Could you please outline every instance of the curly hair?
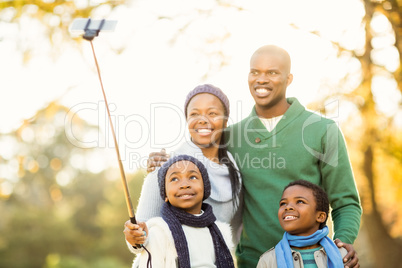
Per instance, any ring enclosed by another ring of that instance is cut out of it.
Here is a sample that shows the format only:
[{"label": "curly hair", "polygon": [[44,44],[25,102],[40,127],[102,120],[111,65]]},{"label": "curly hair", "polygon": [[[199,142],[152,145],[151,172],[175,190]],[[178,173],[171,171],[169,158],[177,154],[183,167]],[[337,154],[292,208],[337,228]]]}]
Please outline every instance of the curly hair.
[{"label": "curly hair", "polygon": [[308,181],[304,180],[297,180],[290,183],[285,187],[283,191],[292,186],[298,185],[301,186],[311,189],[316,200],[316,211],[321,211],[325,212],[327,216],[324,222],[320,223],[319,229],[321,229],[325,227],[326,226],[326,222],[328,218],[329,212],[329,201],[328,196],[324,189],[317,185]]}]

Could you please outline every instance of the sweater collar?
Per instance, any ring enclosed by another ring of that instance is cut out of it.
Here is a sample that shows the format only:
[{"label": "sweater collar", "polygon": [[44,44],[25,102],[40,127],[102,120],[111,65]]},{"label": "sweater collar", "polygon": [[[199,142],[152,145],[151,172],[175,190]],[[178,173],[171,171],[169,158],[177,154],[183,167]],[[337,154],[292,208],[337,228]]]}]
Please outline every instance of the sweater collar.
[{"label": "sweater collar", "polygon": [[269,138],[273,136],[279,132],[283,129],[294,120],[298,117],[298,115],[305,111],[305,107],[301,105],[299,101],[295,98],[287,98],[287,102],[291,105],[290,106],[276,126],[271,132],[268,131],[259,118],[256,112],[255,105],[247,119],[247,129],[253,129],[257,133],[265,138]]}]

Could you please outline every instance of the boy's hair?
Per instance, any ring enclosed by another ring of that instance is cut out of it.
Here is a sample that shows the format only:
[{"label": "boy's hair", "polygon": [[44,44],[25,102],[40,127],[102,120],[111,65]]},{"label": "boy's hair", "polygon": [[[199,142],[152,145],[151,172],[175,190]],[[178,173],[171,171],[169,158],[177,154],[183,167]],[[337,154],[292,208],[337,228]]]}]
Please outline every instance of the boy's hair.
[{"label": "boy's hair", "polygon": [[204,188],[204,193],[203,200],[207,199],[210,195],[211,191],[211,186],[207,170],[203,163],[201,162],[197,159],[189,155],[187,155],[181,154],[183,155],[178,155],[171,158],[166,162],[162,165],[158,172],[158,181],[160,190],[160,194],[163,200],[166,196],[165,181],[165,179],[168,169],[177,162],[182,161],[189,161],[195,164],[198,168],[201,174],[203,180]]},{"label": "boy's hair", "polygon": [[327,193],[319,186],[315,184],[305,180],[297,180],[290,183],[285,187],[283,191],[292,186],[298,185],[311,189],[315,198],[316,204],[316,211],[321,211],[325,212],[327,216],[324,222],[320,223],[319,228],[320,229],[324,228],[326,226],[326,222],[328,218],[329,212],[329,201]]}]

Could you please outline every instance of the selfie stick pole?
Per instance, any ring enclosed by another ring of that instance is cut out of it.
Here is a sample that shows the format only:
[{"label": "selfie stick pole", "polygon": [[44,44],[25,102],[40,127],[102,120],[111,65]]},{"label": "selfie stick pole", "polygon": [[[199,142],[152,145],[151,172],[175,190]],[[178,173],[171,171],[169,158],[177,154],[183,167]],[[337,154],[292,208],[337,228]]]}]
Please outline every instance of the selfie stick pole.
[{"label": "selfie stick pole", "polygon": [[108,116],[115,147],[118,160],[121,177],[125,196],[129,215],[131,223],[136,224],[136,220],[132,203],[125,174],[123,167],[118,145],[113,125],[105,92],[103,85],[99,67],[92,41],[94,37],[98,35],[103,26],[105,20],[102,20],[97,30],[88,29],[91,22],[89,18],[84,30],[86,32],[83,36],[84,39],[89,41],[91,45],[97,71],[102,91]]}]

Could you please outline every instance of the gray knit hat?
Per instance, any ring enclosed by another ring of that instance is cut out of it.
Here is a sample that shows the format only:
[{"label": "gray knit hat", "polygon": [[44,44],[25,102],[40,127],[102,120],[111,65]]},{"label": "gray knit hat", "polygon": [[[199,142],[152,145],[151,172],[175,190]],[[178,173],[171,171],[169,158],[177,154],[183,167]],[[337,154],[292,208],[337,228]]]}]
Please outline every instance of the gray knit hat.
[{"label": "gray knit hat", "polygon": [[204,84],[196,87],[191,91],[188,94],[185,101],[184,106],[184,113],[186,118],[187,116],[187,107],[190,101],[195,95],[203,93],[208,93],[213,95],[220,99],[225,109],[225,116],[229,117],[230,111],[230,107],[229,100],[227,97],[220,88],[217,87],[210,84]]},{"label": "gray knit hat", "polygon": [[211,187],[209,179],[208,173],[203,163],[200,162],[200,161],[193,157],[189,155],[183,155],[178,155],[171,158],[166,162],[161,167],[158,172],[158,181],[160,190],[160,194],[163,200],[166,196],[165,181],[166,174],[169,168],[175,163],[181,161],[189,161],[193,163],[197,166],[200,171],[201,175],[203,179],[204,187],[204,193],[203,200],[207,199],[210,195],[211,191]]}]

